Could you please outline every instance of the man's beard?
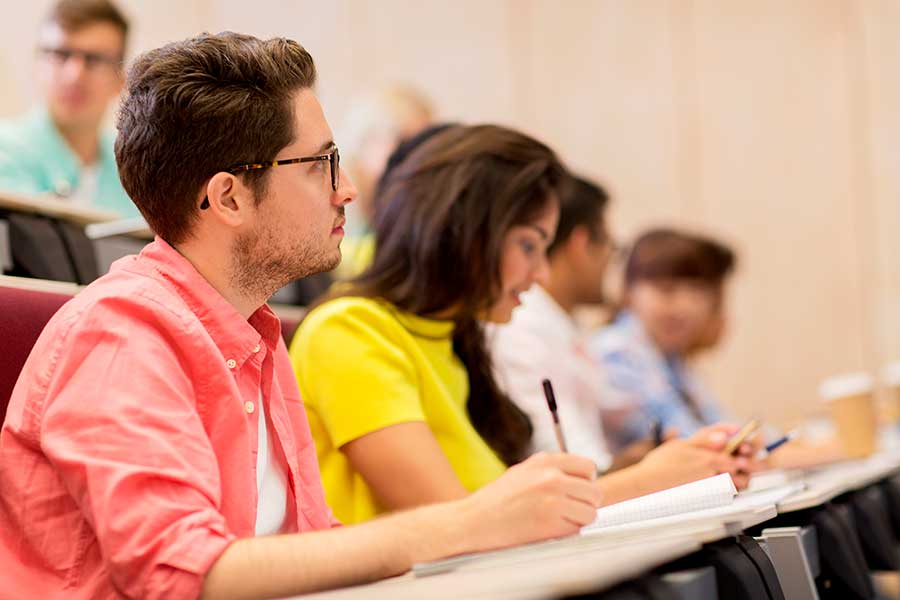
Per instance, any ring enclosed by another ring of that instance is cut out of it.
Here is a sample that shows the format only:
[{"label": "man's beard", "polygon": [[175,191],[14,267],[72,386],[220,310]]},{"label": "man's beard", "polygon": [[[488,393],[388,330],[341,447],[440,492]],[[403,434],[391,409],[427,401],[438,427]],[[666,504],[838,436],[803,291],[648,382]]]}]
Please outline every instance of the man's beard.
[{"label": "man's beard", "polygon": [[279,247],[275,239],[276,234],[267,228],[262,228],[239,237],[232,246],[232,268],[231,281],[233,288],[245,297],[260,298],[268,298],[276,291],[292,281],[318,273],[333,270],[340,262],[340,252],[330,248],[317,248],[314,241],[309,238],[297,241],[289,247]]}]

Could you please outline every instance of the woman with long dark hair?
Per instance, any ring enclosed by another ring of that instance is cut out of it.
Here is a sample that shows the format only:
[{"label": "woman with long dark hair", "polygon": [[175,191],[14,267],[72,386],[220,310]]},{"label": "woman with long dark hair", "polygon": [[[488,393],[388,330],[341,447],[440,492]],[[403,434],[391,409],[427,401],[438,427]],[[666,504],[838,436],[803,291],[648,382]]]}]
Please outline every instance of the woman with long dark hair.
[{"label": "woman with long dark hair", "polygon": [[[531,423],[495,382],[481,322],[508,322],[523,292],[546,272],[546,249],[554,237],[559,211],[557,198],[569,179],[561,162],[545,144],[506,128],[490,126],[449,126],[421,142],[379,187],[374,223],[376,250],[373,265],[313,310],[302,323],[291,345],[291,354],[311,424],[329,504],[343,522],[359,522],[382,512],[463,496],[489,482],[529,455]],[[666,444],[639,466],[604,477],[598,482],[611,502],[723,471],[735,471],[747,465],[705,447],[698,441]]]}]

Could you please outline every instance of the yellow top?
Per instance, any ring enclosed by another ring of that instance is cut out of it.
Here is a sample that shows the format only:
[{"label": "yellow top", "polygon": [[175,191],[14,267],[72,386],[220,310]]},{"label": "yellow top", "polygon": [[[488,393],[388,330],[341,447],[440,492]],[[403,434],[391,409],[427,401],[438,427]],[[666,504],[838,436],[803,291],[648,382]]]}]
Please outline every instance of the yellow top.
[{"label": "yellow top", "polygon": [[384,511],[361,475],[355,471],[340,449],[343,445],[366,434],[398,423],[421,421],[428,425],[464,487],[473,491],[499,477],[507,468],[470,424],[467,411],[468,376],[462,363],[452,350],[453,322],[428,319],[401,311],[385,301],[354,297],[345,297],[327,302],[313,310],[301,324],[291,344],[290,353],[305,404],[316,447],[327,500],[337,517],[346,524],[366,521]]}]

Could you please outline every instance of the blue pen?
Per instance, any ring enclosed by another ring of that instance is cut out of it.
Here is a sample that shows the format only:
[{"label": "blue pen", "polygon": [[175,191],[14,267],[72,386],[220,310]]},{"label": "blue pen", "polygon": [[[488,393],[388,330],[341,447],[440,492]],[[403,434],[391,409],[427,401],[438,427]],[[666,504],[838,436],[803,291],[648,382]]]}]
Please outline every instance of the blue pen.
[{"label": "blue pen", "polygon": [[792,430],[784,436],[777,440],[769,444],[764,448],[767,454],[772,452],[786,443],[794,439],[798,436],[798,431]]}]

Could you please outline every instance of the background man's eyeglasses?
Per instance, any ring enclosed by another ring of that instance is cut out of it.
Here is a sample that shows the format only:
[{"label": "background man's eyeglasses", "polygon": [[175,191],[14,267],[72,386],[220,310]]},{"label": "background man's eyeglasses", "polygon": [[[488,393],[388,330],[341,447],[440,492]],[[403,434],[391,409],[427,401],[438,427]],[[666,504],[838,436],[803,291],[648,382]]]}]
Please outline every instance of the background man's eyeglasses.
[{"label": "background man's eyeglasses", "polygon": [[63,47],[41,47],[38,51],[53,63],[57,65],[63,65],[72,59],[79,59],[83,62],[86,69],[90,71],[98,71],[104,69],[115,71],[121,69],[123,58],[120,56],[112,56],[97,52],[84,51]]}]

